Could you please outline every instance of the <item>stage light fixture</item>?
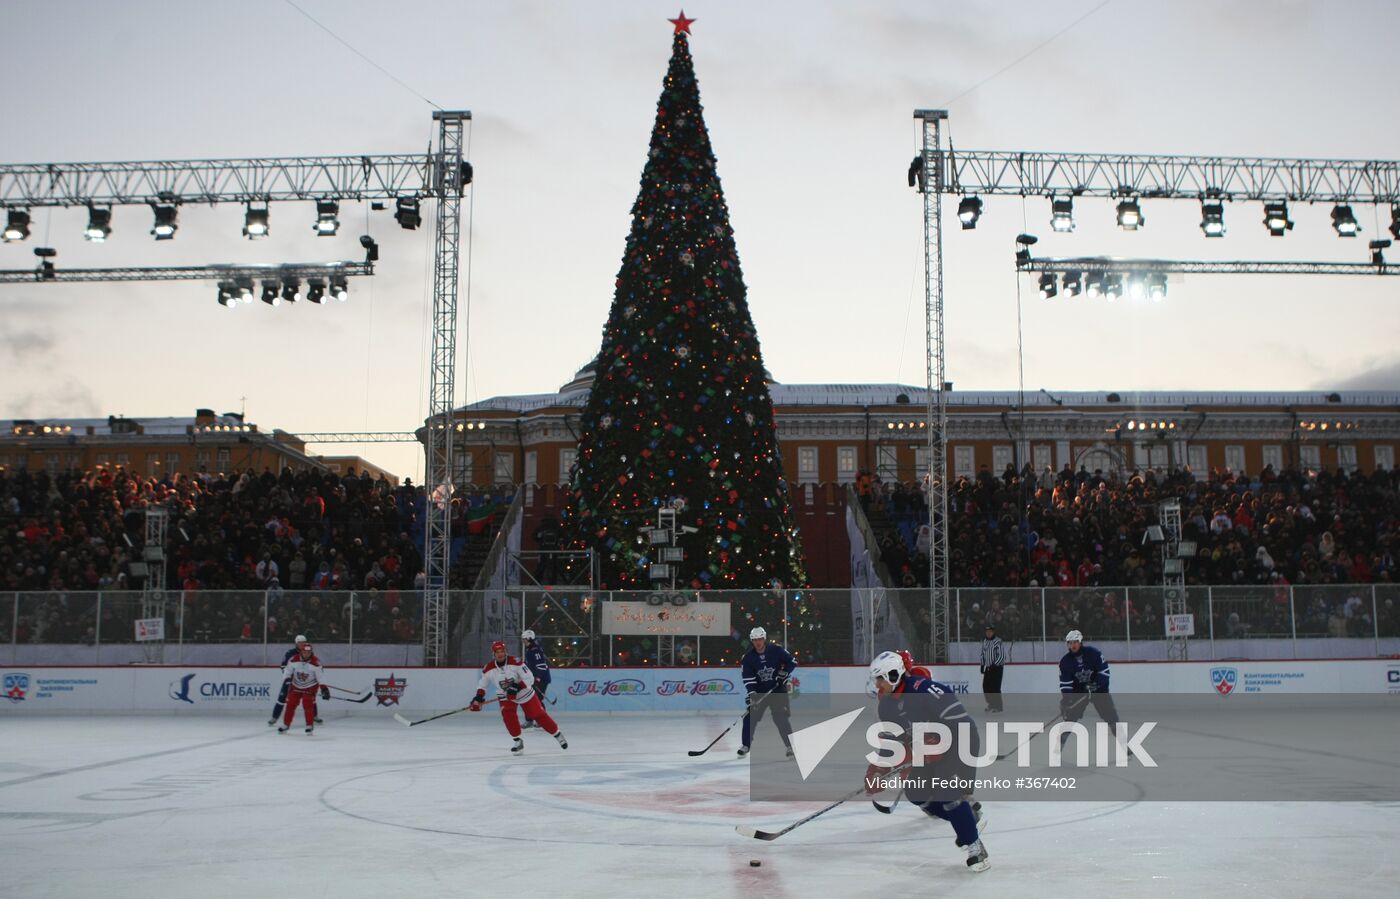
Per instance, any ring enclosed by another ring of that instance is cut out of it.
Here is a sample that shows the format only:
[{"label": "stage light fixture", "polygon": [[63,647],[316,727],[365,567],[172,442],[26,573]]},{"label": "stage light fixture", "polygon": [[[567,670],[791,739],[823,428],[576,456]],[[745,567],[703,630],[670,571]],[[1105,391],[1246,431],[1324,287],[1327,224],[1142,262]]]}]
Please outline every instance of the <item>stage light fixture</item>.
[{"label": "stage light fixture", "polygon": [[300,282],[294,278],[283,280],[282,293],[281,295],[283,300],[289,303],[295,303],[301,299],[300,288]]},{"label": "stage light fixture", "polygon": [[334,200],[318,200],[317,205],[317,218],[314,229],[318,236],[334,236],[338,231],[340,224],[338,217],[339,203]]},{"label": "stage light fixture", "polygon": [[1074,228],[1072,202],[1071,198],[1052,198],[1052,214],[1051,225],[1053,231],[1063,233],[1073,232]]},{"label": "stage light fixture", "polygon": [[1105,290],[1104,275],[1101,271],[1092,271],[1088,273],[1086,280],[1086,293],[1089,298],[1096,298],[1104,295]]},{"label": "stage light fixture", "polygon": [[245,219],[245,224],[242,232],[244,236],[250,239],[259,239],[267,236],[269,232],[269,211],[267,205],[255,206],[250,203],[246,206]]},{"label": "stage light fixture", "polygon": [[1391,222],[1389,231],[1396,240],[1400,240],[1400,204],[1394,204],[1391,208]]},{"label": "stage light fixture", "polygon": [[973,196],[964,196],[960,201],[958,211],[958,217],[963,230],[970,230],[975,228],[982,212],[983,204],[979,197]]},{"label": "stage light fixture", "polygon": [[1355,237],[1361,230],[1350,206],[1346,204],[1337,204],[1331,212],[1332,224],[1339,237]]},{"label": "stage light fixture", "polygon": [[237,304],[237,287],[231,282],[230,281],[219,282],[217,295],[218,303],[226,308],[235,308]]},{"label": "stage light fixture", "polygon": [[1165,274],[1160,272],[1148,274],[1146,281],[1147,291],[1149,298],[1156,302],[1160,302],[1165,297],[1167,290],[1167,278]]},{"label": "stage light fixture", "polygon": [[111,233],[110,223],[112,212],[111,207],[97,207],[89,206],[89,221],[83,233],[86,240],[96,243],[104,242]]},{"label": "stage light fixture", "polygon": [[361,246],[365,249],[366,255],[366,262],[372,263],[379,260],[379,248],[377,242],[369,235],[362,235],[360,239]]},{"label": "stage light fixture", "polygon": [[308,279],[307,300],[314,304],[323,304],[326,286],[324,279],[316,278]]},{"label": "stage light fixture", "polygon": [[1078,297],[1082,291],[1081,276],[1079,272],[1066,272],[1063,276],[1062,290],[1069,297]]},{"label": "stage light fixture", "polygon": [[1372,264],[1378,266],[1384,266],[1387,264],[1384,258],[1383,251],[1392,245],[1392,241],[1387,239],[1370,241],[1369,246],[1371,253]]},{"label": "stage light fixture", "polygon": [[1264,204],[1265,214],[1263,222],[1271,236],[1282,236],[1294,227],[1294,222],[1289,218],[1286,203],[1282,202]]},{"label": "stage light fixture", "polygon": [[1040,296],[1044,299],[1049,299],[1055,297],[1057,293],[1056,279],[1053,273],[1046,272],[1042,274],[1039,280],[1039,288]]},{"label": "stage light fixture", "polygon": [[152,203],[154,218],[154,224],[150,233],[158,240],[166,240],[173,239],[178,228],[177,218],[179,210],[175,204],[166,202]]},{"label": "stage light fixture", "polygon": [[413,230],[419,227],[422,221],[419,200],[415,197],[398,197],[396,203],[395,219],[405,230]]},{"label": "stage light fixture", "polygon": [[1123,275],[1115,273],[1105,276],[1104,292],[1110,302],[1122,297],[1124,292]]},{"label": "stage light fixture", "polygon": [[1223,219],[1223,203],[1218,200],[1202,200],[1202,219],[1200,225],[1205,237],[1222,237],[1226,231]]},{"label": "stage light fixture", "polygon": [[275,307],[279,306],[281,302],[280,289],[279,282],[272,280],[265,280],[263,284],[261,299],[264,303],[270,306]]},{"label": "stage light fixture", "polygon": [[330,292],[332,297],[340,302],[346,302],[348,299],[348,281],[346,277],[342,276],[337,276],[330,281]]},{"label": "stage light fixture", "polygon": [[5,242],[22,241],[30,236],[30,215],[27,210],[19,209],[9,209],[7,215],[7,223],[0,237]]},{"label": "stage light fixture", "polygon": [[235,286],[237,294],[239,300],[246,304],[251,304],[254,298],[254,281],[251,277],[245,276],[241,276],[235,279]]},{"label": "stage light fixture", "polygon": [[1138,274],[1131,274],[1126,277],[1127,282],[1126,291],[1130,299],[1137,300],[1144,300],[1147,296],[1147,286],[1145,277]]},{"label": "stage light fixture", "polygon": [[1136,198],[1129,198],[1121,201],[1117,206],[1117,222],[1120,228],[1127,231],[1134,231],[1146,223],[1142,214],[1139,202]]}]

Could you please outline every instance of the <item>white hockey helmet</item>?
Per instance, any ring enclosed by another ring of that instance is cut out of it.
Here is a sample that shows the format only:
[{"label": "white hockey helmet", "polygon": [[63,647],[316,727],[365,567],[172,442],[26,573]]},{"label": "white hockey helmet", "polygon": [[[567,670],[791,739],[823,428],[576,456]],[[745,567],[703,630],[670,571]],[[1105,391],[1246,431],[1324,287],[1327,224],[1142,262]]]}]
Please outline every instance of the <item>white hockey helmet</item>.
[{"label": "white hockey helmet", "polygon": [[879,654],[872,662],[869,669],[871,682],[877,682],[883,680],[890,685],[897,684],[907,670],[904,660],[898,653],[891,651],[886,651]]},{"label": "white hockey helmet", "polygon": [[308,642],[306,636],[302,634],[297,634],[294,639],[294,644],[299,645]]},{"label": "white hockey helmet", "polygon": [[521,634],[523,640],[528,641],[534,641],[536,638],[535,631],[528,629]]},{"label": "white hockey helmet", "polygon": [[1077,642],[1083,642],[1083,635],[1078,629],[1072,630],[1066,634],[1065,641],[1066,643]]},{"label": "white hockey helmet", "polygon": [[754,627],[749,634],[749,640],[767,639],[766,629],[760,627]]}]

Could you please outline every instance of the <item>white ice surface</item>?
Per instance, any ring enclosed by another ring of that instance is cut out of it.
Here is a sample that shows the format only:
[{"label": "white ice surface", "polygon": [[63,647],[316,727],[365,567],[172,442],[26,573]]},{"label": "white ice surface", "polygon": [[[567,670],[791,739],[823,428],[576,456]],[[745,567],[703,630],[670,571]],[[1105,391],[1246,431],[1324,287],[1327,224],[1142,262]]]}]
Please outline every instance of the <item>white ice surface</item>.
[{"label": "white ice surface", "polygon": [[730,721],[713,717],[560,717],[571,747],[565,752],[539,731],[526,731],[526,754],[512,758],[498,713],[462,714],[409,729],[382,715],[330,719],[310,737],[297,728],[280,736],[260,720],[161,716],[8,718],[0,724],[0,896],[15,897],[430,896],[666,897],[780,897],[1067,896],[1393,896],[1400,879],[1400,804],[1252,803],[988,803],[990,872],[968,873],[950,827],[904,804],[888,817],[857,800],[769,844],[735,834],[737,822],[775,829],[820,808],[811,804],[749,804],[746,761],[736,759],[733,733],[703,758],[689,759]]}]

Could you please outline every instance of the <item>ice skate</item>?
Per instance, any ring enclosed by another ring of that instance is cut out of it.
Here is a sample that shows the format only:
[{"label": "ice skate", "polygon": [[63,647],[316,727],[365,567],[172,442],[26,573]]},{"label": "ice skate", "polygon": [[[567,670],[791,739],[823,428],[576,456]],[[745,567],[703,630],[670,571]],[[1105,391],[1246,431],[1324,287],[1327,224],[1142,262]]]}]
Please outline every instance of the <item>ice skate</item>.
[{"label": "ice skate", "polygon": [[737,754],[740,758],[747,756],[751,748],[747,746],[742,746],[737,750]]},{"label": "ice skate", "polygon": [[287,732],[289,728],[287,725],[281,725],[276,729],[279,734]]},{"label": "ice skate", "polygon": [[510,750],[512,753],[517,754],[523,752],[524,746],[523,739],[516,737]]},{"label": "ice skate", "polygon": [[270,727],[275,725],[277,721],[277,717],[273,717],[268,719],[267,724]]},{"label": "ice skate", "polygon": [[321,717],[318,716],[314,718],[314,724],[319,725],[324,723]]},{"label": "ice skate", "polygon": [[980,839],[965,847],[967,854],[966,864],[969,869],[975,872],[981,872],[987,870],[990,866],[988,859],[988,854],[981,840]]},{"label": "ice skate", "polygon": [[786,757],[790,759],[796,757],[793,748],[789,745],[786,749]]},{"label": "ice skate", "polygon": [[554,737],[558,742],[562,749],[568,749],[568,744],[561,730],[554,733]]},{"label": "ice skate", "polygon": [[313,734],[314,730],[314,725],[310,725],[305,728],[305,734],[309,735]]}]

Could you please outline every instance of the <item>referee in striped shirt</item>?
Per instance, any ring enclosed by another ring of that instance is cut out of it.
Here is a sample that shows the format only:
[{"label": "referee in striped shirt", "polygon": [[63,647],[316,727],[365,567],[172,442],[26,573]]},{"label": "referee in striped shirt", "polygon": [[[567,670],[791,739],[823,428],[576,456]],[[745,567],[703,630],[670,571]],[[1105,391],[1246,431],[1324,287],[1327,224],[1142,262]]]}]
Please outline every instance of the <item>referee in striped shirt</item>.
[{"label": "referee in striped shirt", "polygon": [[984,638],[981,644],[980,670],[983,676],[983,691],[986,703],[985,712],[999,713],[1003,711],[1003,700],[1001,694],[1001,689],[1005,660],[1005,651],[1003,643],[996,634],[994,625],[990,621],[985,625]]}]

